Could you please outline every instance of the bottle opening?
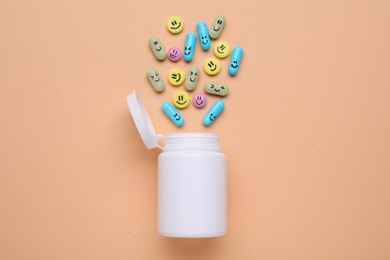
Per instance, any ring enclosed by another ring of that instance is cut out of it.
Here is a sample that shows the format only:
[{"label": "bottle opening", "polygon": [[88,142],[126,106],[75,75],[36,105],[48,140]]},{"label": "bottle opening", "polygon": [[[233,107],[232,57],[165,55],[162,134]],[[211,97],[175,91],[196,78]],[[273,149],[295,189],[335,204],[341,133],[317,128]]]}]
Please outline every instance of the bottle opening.
[{"label": "bottle opening", "polygon": [[219,135],[215,134],[205,133],[175,133],[173,134],[169,134],[165,136],[165,143],[163,147],[163,151],[182,150],[197,150],[210,151],[219,152],[221,151],[220,146]]}]

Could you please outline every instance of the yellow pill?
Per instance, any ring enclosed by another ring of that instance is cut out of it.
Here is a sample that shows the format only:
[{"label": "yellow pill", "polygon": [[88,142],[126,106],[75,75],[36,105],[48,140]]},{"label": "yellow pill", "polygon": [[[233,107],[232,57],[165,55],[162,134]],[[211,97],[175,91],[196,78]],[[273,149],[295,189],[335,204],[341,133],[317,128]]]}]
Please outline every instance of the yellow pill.
[{"label": "yellow pill", "polygon": [[189,96],[186,92],[182,91],[179,91],[175,93],[173,97],[173,104],[178,108],[184,108],[188,106],[190,102],[190,100]]},{"label": "yellow pill", "polygon": [[209,58],[204,62],[204,66],[203,67],[205,71],[208,75],[214,75],[218,74],[221,68],[220,64],[218,60],[214,58]]},{"label": "yellow pill", "polygon": [[182,19],[180,17],[176,16],[173,16],[169,18],[166,25],[169,32],[174,33],[172,34],[177,34],[181,32],[182,31],[184,27],[184,23]]},{"label": "yellow pill", "polygon": [[218,41],[214,46],[214,54],[219,58],[223,58],[227,57],[230,53],[230,44],[225,41]]},{"label": "yellow pill", "polygon": [[170,70],[168,74],[168,80],[170,84],[174,86],[178,86],[182,84],[184,82],[185,78],[184,72],[180,69],[179,68],[175,68],[175,69]]}]

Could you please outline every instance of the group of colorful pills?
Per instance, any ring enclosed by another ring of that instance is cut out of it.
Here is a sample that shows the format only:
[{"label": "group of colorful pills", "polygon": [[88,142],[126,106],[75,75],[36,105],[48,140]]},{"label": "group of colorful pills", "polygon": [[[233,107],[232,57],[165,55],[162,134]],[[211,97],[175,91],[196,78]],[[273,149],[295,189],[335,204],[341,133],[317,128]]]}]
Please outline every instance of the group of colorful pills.
[{"label": "group of colorful pills", "polygon": [[[186,34],[183,52],[177,47],[172,47],[166,52],[162,43],[158,37],[154,36],[149,39],[149,45],[153,53],[157,60],[162,61],[167,57],[170,61],[177,62],[182,58],[187,62],[191,62],[194,56],[197,38],[197,36],[193,31]],[[184,118],[176,108],[183,109],[187,107],[191,102],[197,108],[202,108],[206,106],[207,102],[207,98],[205,94],[201,93],[196,93],[191,100],[189,94],[184,91],[178,91],[173,95],[172,103],[166,101],[162,105],[162,110],[173,123],[180,128],[184,123]],[[198,22],[196,27],[199,41],[201,47],[205,52],[211,48],[211,39],[217,39],[220,35],[226,23],[225,16],[216,16],[212,24],[208,27],[204,21]],[[168,74],[168,82],[173,86],[177,87],[183,84],[187,91],[193,91],[196,87],[198,83],[200,75],[200,69],[196,66],[192,66],[186,74],[181,69],[177,68],[170,70]],[[237,75],[243,54],[243,49],[239,46],[234,47],[231,53],[230,46],[226,41],[219,41],[215,43],[213,50],[216,57],[222,59],[227,57],[231,54],[228,71],[231,76]],[[225,106],[223,100],[217,100],[211,107],[204,116],[202,121],[205,126],[210,126],[223,110]],[[227,85],[214,82],[208,82],[203,85],[205,93],[222,97],[228,95],[229,89]],[[154,90],[160,93],[166,88],[163,80],[155,68],[151,68],[147,71],[146,75]],[[208,75],[213,76],[218,74],[221,70],[221,66],[218,59],[209,57],[203,64],[203,69]],[[168,19],[166,24],[168,31],[174,34],[180,33],[184,27],[184,22],[179,16],[173,16]]]}]

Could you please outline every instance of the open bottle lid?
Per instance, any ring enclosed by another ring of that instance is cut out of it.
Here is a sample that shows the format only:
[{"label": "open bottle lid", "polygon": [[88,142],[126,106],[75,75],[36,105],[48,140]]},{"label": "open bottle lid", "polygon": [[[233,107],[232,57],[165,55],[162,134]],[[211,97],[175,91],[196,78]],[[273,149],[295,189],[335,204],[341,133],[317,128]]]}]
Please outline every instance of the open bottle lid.
[{"label": "open bottle lid", "polygon": [[130,95],[127,96],[127,101],[129,109],[135,124],[140,135],[145,145],[149,149],[155,148],[157,147],[162,148],[157,142],[165,137],[160,134],[156,134],[156,132],[151,121],[146,109],[143,104],[141,100],[134,90]]}]

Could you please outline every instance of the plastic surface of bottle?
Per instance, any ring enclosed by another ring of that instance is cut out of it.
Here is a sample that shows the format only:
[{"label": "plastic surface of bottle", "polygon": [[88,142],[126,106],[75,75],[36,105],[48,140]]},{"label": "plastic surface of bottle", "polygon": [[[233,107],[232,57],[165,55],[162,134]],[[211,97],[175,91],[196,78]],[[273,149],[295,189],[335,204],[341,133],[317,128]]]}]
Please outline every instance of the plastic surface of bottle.
[{"label": "plastic surface of bottle", "polygon": [[[159,146],[163,151],[158,158],[158,230],[161,236],[190,238],[215,237],[225,235],[226,229],[226,157],[221,151],[218,135],[207,133],[173,133],[165,136],[156,134],[146,110],[137,94],[133,91],[127,98],[129,108],[138,131],[147,148],[151,149]],[[161,147],[158,143],[160,139],[165,139],[165,144]]]}]

